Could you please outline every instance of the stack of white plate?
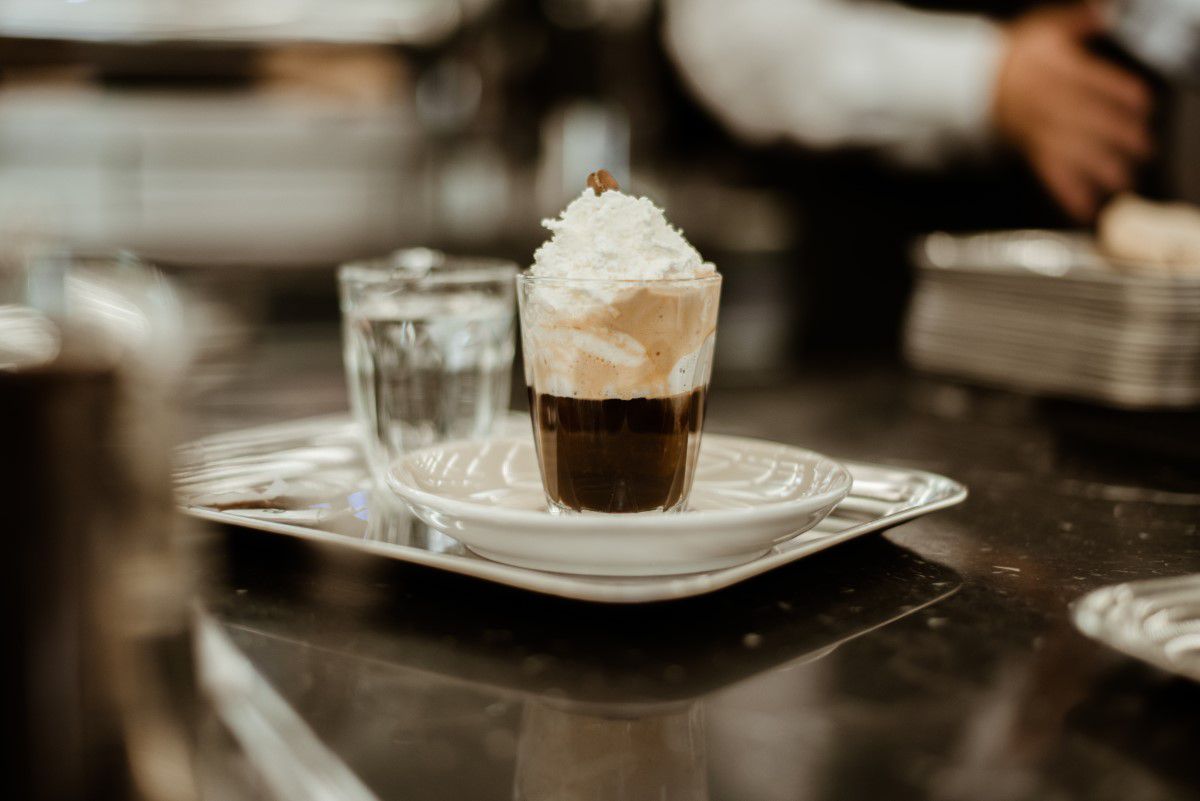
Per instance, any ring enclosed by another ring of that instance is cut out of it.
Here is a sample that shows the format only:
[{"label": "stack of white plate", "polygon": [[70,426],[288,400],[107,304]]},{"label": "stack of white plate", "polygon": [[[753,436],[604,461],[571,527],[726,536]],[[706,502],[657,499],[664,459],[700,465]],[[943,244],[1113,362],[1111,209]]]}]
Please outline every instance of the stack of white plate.
[{"label": "stack of white plate", "polygon": [[1101,256],[1087,236],[1043,231],[1013,231],[969,235],[931,234],[918,242],[914,253],[919,275],[906,325],[905,349],[908,360],[920,369],[1042,394],[1080,397],[1128,407],[1178,407],[1200,403],[1200,272],[1168,272],[1162,269],[1115,263]]}]

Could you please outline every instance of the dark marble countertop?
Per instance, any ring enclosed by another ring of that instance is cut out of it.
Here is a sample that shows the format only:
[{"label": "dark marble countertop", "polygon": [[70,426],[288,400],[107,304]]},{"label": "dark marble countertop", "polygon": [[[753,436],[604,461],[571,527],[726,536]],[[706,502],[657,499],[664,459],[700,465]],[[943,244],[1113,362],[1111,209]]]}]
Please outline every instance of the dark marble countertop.
[{"label": "dark marble countertop", "polygon": [[[832,549],[728,590],[689,600],[634,606],[598,605],[546,597],[251,531],[220,529],[221,561],[206,577],[208,605],[225,631],[318,737],[381,799],[704,799],[740,801],[810,799],[1200,799],[1200,686],[1116,655],[1073,630],[1067,604],[1102,584],[1200,571],[1200,416],[1194,413],[1132,414],[967,388],[877,367],[813,370],[778,387],[721,388],[712,396],[708,430],[773,438],[843,457],[933,470],[968,484],[972,498],[959,507]],[[287,368],[253,371],[252,378],[206,395],[196,419],[205,431],[330,411],[342,406],[335,334],[319,331],[262,346],[253,358]]]}]

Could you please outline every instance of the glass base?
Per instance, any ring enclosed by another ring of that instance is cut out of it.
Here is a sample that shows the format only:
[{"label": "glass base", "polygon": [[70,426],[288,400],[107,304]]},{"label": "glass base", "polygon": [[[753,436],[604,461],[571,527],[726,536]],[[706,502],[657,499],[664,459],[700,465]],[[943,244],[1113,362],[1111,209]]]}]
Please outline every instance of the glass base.
[{"label": "glass base", "polygon": [[609,511],[586,509],[577,509],[565,505],[546,495],[547,510],[553,515],[569,516],[574,515],[617,515],[622,516],[655,515],[667,513],[676,513],[685,511],[687,506],[687,498],[682,498],[675,504],[669,507],[660,507],[635,511]]}]

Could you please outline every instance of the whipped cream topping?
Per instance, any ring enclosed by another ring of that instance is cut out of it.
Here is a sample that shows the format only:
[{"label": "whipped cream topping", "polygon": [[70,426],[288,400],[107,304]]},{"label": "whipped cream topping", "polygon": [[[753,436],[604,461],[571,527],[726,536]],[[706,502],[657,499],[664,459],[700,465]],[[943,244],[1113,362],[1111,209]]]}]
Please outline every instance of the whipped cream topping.
[{"label": "whipped cream topping", "polygon": [[704,260],[678,229],[668,223],[662,210],[646,197],[634,197],[613,189],[597,195],[590,189],[586,189],[555,219],[545,219],[541,223],[553,233],[552,238],[535,252],[531,272],[536,276],[655,280],[692,278],[715,274],[715,267]]},{"label": "whipped cream topping", "polygon": [[588,188],[556,219],[542,221],[554,234],[536,253],[522,292],[522,321],[527,381],[536,393],[588,399],[662,397],[690,391],[708,384],[719,300],[720,277],[651,201],[610,190],[597,195]]}]

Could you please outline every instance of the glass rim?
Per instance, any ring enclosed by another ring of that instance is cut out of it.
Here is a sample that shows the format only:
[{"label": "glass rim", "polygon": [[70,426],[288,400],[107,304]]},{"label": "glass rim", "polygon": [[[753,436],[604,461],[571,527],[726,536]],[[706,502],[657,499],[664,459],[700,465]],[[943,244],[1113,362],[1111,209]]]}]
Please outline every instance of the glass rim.
[{"label": "glass rim", "polygon": [[450,254],[427,248],[405,248],[380,256],[343,262],[337,269],[338,282],[345,284],[378,285],[422,282],[439,283],[464,283],[494,281],[511,281],[513,276],[519,272],[519,266],[514,261],[500,257]]},{"label": "glass rim", "polygon": [[564,276],[543,276],[533,274],[530,268],[517,272],[518,283],[551,283],[587,285],[602,285],[606,284],[666,286],[697,285],[722,282],[722,273],[716,272],[700,276],[677,278],[607,278]]}]

